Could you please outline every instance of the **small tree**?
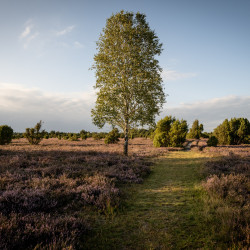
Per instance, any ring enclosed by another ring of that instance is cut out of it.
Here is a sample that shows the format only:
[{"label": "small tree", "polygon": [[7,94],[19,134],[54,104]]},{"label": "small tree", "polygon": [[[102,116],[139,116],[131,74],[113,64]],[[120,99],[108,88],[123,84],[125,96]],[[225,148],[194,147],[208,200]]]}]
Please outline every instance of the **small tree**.
[{"label": "small tree", "polygon": [[27,138],[28,142],[32,145],[36,145],[40,143],[44,137],[45,133],[45,130],[40,131],[40,130],[42,126],[42,121],[41,121],[39,122],[38,122],[34,128],[26,128],[26,132],[24,133],[24,137]]},{"label": "small tree", "polygon": [[202,135],[202,131],[204,130],[203,125],[204,124],[199,124],[199,121],[197,120],[196,119],[193,123],[193,124],[188,134],[188,138],[193,139],[199,139]]},{"label": "small tree", "polygon": [[92,115],[94,124],[101,128],[107,123],[113,126],[119,127],[124,133],[124,154],[128,155],[128,138],[129,132],[133,127],[153,124],[156,116],[159,112],[165,100],[165,96],[163,91],[161,73],[162,69],[160,68],[159,63],[155,56],[161,54],[162,46],[154,31],[151,30],[146,20],[146,16],[142,14],[122,11],[112,16],[107,20],[106,26],[97,43],[97,47],[98,53],[95,55],[93,69],[96,69],[96,83],[95,88],[98,89],[96,103],[95,107],[92,111]]},{"label": "small tree", "polygon": [[11,142],[13,135],[13,129],[9,126],[5,125],[1,125],[3,126],[0,126],[0,145],[9,144]]}]

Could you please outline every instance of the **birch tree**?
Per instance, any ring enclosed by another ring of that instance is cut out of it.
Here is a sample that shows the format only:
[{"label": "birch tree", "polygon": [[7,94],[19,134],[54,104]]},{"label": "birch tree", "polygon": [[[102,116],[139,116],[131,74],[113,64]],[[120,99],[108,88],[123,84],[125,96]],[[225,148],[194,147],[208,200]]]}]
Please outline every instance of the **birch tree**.
[{"label": "birch tree", "polygon": [[125,136],[124,149],[124,154],[128,155],[128,133],[133,127],[153,124],[156,116],[160,111],[165,100],[165,96],[163,90],[161,74],[162,70],[156,57],[160,55],[162,51],[162,45],[159,40],[154,31],[150,29],[149,25],[146,21],[146,15],[139,13],[127,12],[121,11],[107,19],[106,25],[101,34],[97,43],[97,52],[94,57],[94,62],[93,69],[95,70],[96,80],[95,88],[97,89],[97,97],[95,107],[92,112],[93,123],[101,128],[107,123],[114,127],[118,127],[123,131]]}]

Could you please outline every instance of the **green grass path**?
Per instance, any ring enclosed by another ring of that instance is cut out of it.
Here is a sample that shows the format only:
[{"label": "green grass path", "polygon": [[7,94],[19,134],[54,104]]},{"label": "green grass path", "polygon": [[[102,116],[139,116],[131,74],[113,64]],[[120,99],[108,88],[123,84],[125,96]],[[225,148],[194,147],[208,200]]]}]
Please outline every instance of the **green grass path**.
[{"label": "green grass path", "polygon": [[127,189],[129,194],[125,208],[112,218],[102,218],[97,226],[95,236],[87,242],[88,248],[95,249],[184,249],[211,248],[211,244],[207,227],[203,212],[202,191],[201,186],[201,175],[200,171],[205,158],[204,154],[196,153],[190,151],[171,152],[166,156],[158,161],[152,169],[152,174],[145,180],[143,184],[133,185]]}]

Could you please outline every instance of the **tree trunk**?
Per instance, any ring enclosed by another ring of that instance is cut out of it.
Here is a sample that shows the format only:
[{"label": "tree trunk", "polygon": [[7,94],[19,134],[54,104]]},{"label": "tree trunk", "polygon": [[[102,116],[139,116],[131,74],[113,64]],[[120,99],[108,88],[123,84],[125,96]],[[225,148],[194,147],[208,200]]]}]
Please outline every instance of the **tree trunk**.
[{"label": "tree trunk", "polygon": [[125,132],[124,147],[124,155],[127,156],[128,154],[128,129],[126,128]]}]

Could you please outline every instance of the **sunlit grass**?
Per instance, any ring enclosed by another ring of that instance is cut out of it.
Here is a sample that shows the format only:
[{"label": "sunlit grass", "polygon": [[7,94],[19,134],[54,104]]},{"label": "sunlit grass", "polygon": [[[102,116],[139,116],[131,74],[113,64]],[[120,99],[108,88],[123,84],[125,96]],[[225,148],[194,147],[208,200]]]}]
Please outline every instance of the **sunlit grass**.
[{"label": "sunlit grass", "polygon": [[128,193],[127,202],[124,207],[112,220],[102,218],[99,225],[96,229],[96,234],[87,244],[88,248],[103,249],[170,249],[193,248],[210,248],[213,244],[209,236],[208,226],[203,216],[204,212],[202,198],[204,194],[201,184],[202,177],[201,172],[202,164],[206,157],[202,154],[198,152],[171,152],[166,157],[159,159],[158,163],[153,167],[151,175],[146,179],[142,185],[133,185],[126,189]]}]

